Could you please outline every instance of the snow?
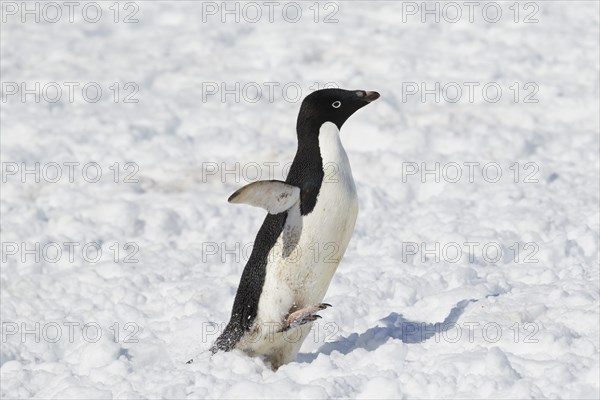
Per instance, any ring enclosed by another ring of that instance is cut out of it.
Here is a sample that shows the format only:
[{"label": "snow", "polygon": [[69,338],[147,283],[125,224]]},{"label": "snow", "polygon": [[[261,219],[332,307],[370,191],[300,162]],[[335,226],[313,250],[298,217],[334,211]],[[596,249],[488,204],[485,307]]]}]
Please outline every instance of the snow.
[{"label": "snow", "polygon": [[[469,23],[467,6],[457,24],[410,14],[421,2],[339,2],[334,24],[322,22],[335,9],[321,4],[318,24],[313,21],[312,2],[300,2],[304,16],[296,23],[285,21],[277,8],[273,22],[268,22],[266,5],[258,23],[201,13],[204,7],[221,7],[221,2],[137,2],[136,24],[121,21],[135,9],[120,5],[119,23],[113,22],[112,2],[96,2],[103,12],[100,22],[87,22],[77,7],[72,24],[65,5],[60,22],[22,20],[6,4],[21,7],[22,2],[4,2],[1,29],[2,237],[1,299],[2,303],[1,393],[4,398],[279,398],[291,395],[296,398],[599,398],[599,103],[599,3],[558,1],[519,3],[519,23],[513,22],[512,2],[495,2],[504,11],[499,23],[486,22],[479,7]],[[355,233],[324,301],[332,304],[302,347],[298,360],[273,371],[262,361],[235,351],[210,357],[206,353],[228,316],[248,250],[265,211],[226,203],[227,196],[255,178],[258,164],[262,179],[282,179],[295,151],[296,84],[304,95],[328,82],[347,88],[379,91],[382,97],[350,118],[341,133],[356,181],[360,210]],[[58,102],[47,101],[57,87],[48,85],[45,97],[11,95],[6,82],[25,83],[28,90],[55,81],[64,94]],[[104,91],[95,104],[82,98],[81,87],[95,81]],[[481,88],[492,81],[503,89],[496,103],[484,99]],[[221,82],[229,89],[250,84],[238,102],[231,93],[221,102]],[[447,85],[438,103],[430,93],[421,102],[421,84],[429,90]],[[38,162],[41,176],[22,175],[23,167],[33,170]],[[122,102],[135,89],[128,82],[137,84],[136,103]],[[79,83],[70,102],[66,82]],[[458,102],[449,102],[457,86],[464,91]],[[439,165],[440,177],[421,174]],[[469,82],[475,82],[473,102],[468,100]],[[258,86],[263,92],[257,102],[250,101]],[[533,11],[538,23],[522,22]],[[119,82],[118,102],[114,102],[114,83]],[[62,177],[54,184],[55,163]],[[269,99],[269,82],[278,84]],[[97,169],[103,173],[98,182],[92,182]],[[453,182],[457,166],[463,178]],[[538,103],[523,102],[531,93]],[[281,88],[292,83],[285,97]]]}]

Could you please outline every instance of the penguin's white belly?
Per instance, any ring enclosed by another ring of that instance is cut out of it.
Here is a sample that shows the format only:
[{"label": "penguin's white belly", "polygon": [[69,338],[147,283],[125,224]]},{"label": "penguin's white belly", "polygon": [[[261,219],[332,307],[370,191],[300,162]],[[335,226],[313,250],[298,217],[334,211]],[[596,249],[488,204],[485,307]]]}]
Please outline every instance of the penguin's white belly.
[{"label": "penguin's white belly", "polygon": [[[358,212],[358,201],[349,161],[340,140],[338,128],[332,123],[325,123],[320,129],[319,142],[325,173],[313,211],[305,216],[300,216],[300,205],[296,204],[289,210],[285,226],[276,244],[269,253],[264,286],[260,297],[255,327],[260,330],[259,336],[265,335],[269,324],[281,324],[290,311],[321,303],[323,300],[332,278],[344,254],[353,232]],[[275,335],[263,340],[255,340],[248,346],[248,350],[268,355],[278,351],[279,362],[284,363],[294,357],[310,328],[309,324],[300,328],[301,334],[297,341],[282,340]]]},{"label": "penguin's white belly", "polygon": [[[342,181],[340,178],[339,182],[330,182],[322,184],[316,205],[312,212],[301,218],[298,205],[288,213],[288,220],[267,265],[267,280],[273,279],[263,289],[267,308],[272,306],[268,294],[273,288],[277,294],[279,288],[289,288],[291,304],[283,304],[284,317],[293,308],[300,308],[320,303],[324,297],[334,274],[344,254],[353,232],[358,211],[358,204],[353,181]],[[259,312],[261,307],[259,302]]]}]

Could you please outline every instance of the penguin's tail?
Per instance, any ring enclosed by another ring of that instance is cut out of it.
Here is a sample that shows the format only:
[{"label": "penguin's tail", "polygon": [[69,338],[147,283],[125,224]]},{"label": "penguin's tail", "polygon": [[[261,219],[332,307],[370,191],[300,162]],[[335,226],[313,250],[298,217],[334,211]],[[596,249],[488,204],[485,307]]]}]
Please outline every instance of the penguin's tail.
[{"label": "penguin's tail", "polygon": [[227,352],[232,350],[236,346],[237,342],[232,334],[231,330],[226,329],[217,339],[212,346],[208,349],[203,351],[195,358],[188,360],[185,364],[191,364],[197,361],[210,359],[211,357],[219,351],[223,351]]},{"label": "penguin's tail", "polygon": [[213,355],[219,351],[223,351],[227,352],[233,350],[238,343],[241,339],[244,334],[244,330],[238,324],[234,322],[230,322],[226,327],[222,333],[216,340],[212,347],[209,349]]},{"label": "penguin's tail", "polygon": [[[233,350],[240,340],[244,333],[242,329],[235,323],[230,322],[220,336],[216,340],[212,346],[208,349],[200,353],[199,356],[202,356],[203,354],[210,353],[200,359],[204,360],[207,360],[215,354],[220,351],[227,352]],[[186,364],[191,364],[198,360],[198,356],[196,359],[191,359],[186,362]]]}]

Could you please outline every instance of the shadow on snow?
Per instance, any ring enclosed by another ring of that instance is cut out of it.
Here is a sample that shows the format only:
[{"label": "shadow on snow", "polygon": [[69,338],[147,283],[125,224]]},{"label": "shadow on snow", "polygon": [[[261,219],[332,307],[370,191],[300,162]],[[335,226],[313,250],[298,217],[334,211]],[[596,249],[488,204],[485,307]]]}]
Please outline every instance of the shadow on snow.
[{"label": "shadow on snow", "polygon": [[361,334],[354,333],[346,337],[340,338],[338,341],[322,345],[316,353],[302,353],[298,355],[298,362],[311,362],[321,354],[329,355],[335,351],[346,354],[361,348],[369,351],[373,351],[385,343],[391,338],[400,340],[405,343],[420,343],[426,341],[437,333],[445,332],[454,325],[465,309],[467,305],[478,300],[472,299],[468,299],[459,302],[450,312],[443,322],[439,322],[434,324],[407,320],[403,315],[394,312],[381,320],[384,326],[378,326],[370,328]]}]

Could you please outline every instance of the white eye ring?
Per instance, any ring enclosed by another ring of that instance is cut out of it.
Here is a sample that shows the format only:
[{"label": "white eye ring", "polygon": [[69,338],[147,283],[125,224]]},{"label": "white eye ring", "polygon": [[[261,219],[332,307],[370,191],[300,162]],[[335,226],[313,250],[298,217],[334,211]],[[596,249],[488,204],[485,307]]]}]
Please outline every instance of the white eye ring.
[{"label": "white eye ring", "polygon": [[341,106],[341,102],[340,101],[336,101],[332,103],[332,107],[336,108],[336,109],[340,107]]}]

